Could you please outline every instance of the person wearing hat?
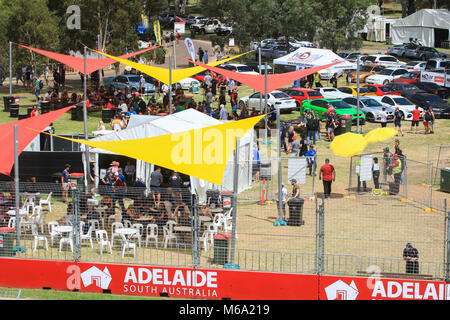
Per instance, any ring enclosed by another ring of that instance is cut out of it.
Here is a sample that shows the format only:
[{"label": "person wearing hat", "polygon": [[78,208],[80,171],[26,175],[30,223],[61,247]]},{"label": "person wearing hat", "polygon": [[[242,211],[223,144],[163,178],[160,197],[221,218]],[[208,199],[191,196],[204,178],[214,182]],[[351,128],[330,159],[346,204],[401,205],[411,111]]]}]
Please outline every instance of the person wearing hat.
[{"label": "person wearing hat", "polygon": [[297,180],[295,179],[291,179],[291,181],[290,181],[293,188],[292,191],[292,198],[300,198],[300,187],[297,183]]},{"label": "person wearing hat", "polygon": [[62,170],[61,178],[62,192],[62,196],[63,202],[68,202],[68,191],[70,186],[70,182],[69,177],[70,179],[70,173],[69,171],[71,166],[70,164],[66,164],[63,171]]},{"label": "person wearing hat", "polygon": [[403,118],[403,114],[404,113],[400,112],[399,107],[396,107],[396,109],[394,113],[394,125],[396,130],[403,136],[404,136],[402,129],[402,127],[401,122]]},{"label": "person wearing hat", "polygon": [[309,175],[312,176],[312,171],[314,165],[314,171],[315,173],[316,155],[316,150],[315,150],[313,145],[310,145],[308,152],[306,153],[307,165],[309,169]]},{"label": "person wearing hat", "polygon": [[419,261],[418,263],[419,257],[419,253],[417,249],[413,247],[412,243],[407,243],[406,246],[403,251],[403,259],[406,261],[405,272],[411,274],[418,274],[419,272]]},{"label": "person wearing hat", "polygon": [[401,180],[402,168],[402,162],[400,159],[398,154],[394,154],[393,157],[393,161],[391,165],[392,173],[394,177],[394,180],[395,184],[400,184]]}]

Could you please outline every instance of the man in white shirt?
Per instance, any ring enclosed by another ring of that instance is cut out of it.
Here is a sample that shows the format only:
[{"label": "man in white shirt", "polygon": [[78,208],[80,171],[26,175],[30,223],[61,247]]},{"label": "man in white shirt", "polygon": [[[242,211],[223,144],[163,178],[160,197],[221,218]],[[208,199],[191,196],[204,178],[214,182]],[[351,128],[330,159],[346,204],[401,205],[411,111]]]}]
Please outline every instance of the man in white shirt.
[{"label": "man in white shirt", "polygon": [[220,105],[220,120],[228,120],[228,111],[226,110],[224,105],[222,105],[224,104]]},{"label": "man in white shirt", "polygon": [[120,108],[121,112],[126,114],[128,111],[128,107],[126,103],[124,103],[126,102],[122,100],[120,105],[119,106],[119,110]]},{"label": "man in white shirt", "polygon": [[[289,192],[284,183],[282,181],[281,199],[281,206],[282,212],[281,212],[283,221],[284,220],[286,220],[286,206],[288,199]],[[277,199],[277,204],[278,210],[280,207]],[[278,190],[276,193],[278,200]]]},{"label": "man in white shirt", "polygon": [[386,127],[387,123],[387,114],[386,109],[387,108],[383,107],[381,112],[380,113],[380,119],[381,125],[382,127]]}]

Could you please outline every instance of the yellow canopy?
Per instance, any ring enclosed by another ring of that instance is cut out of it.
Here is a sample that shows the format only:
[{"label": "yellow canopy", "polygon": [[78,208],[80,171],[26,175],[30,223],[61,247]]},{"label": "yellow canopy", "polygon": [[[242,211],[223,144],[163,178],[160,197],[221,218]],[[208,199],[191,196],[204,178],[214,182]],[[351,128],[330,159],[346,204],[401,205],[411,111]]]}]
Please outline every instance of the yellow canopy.
[{"label": "yellow canopy", "polygon": [[384,141],[389,139],[393,137],[397,134],[398,134],[398,131],[392,128],[386,127],[382,128],[377,128],[372,130],[364,136],[364,137],[368,143],[374,143]]},{"label": "yellow canopy", "polygon": [[341,156],[347,157],[351,157],[358,154],[362,153],[366,147],[368,143],[366,139],[362,135],[349,132],[338,136],[331,142],[330,147],[334,154]]},{"label": "yellow canopy", "polygon": [[[170,70],[168,69],[138,63],[128,60],[113,56],[101,52],[97,52],[103,55],[133,68],[142,72],[170,86]],[[182,69],[172,69],[172,82],[173,84],[206,70],[205,68],[198,66],[193,67]],[[245,53],[237,55],[232,57],[208,64],[208,65],[213,66],[217,66],[221,64],[247,54],[251,52],[251,51]]]},{"label": "yellow canopy", "polygon": [[86,145],[92,148],[97,148],[150,163],[195,177],[218,185],[222,184],[224,173],[229,159],[236,146],[236,137],[243,138],[245,134],[265,116],[259,116],[242,120],[176,133],[147,138],[115,141],[94,141],[74,139],[58,136],[57,137]]}]

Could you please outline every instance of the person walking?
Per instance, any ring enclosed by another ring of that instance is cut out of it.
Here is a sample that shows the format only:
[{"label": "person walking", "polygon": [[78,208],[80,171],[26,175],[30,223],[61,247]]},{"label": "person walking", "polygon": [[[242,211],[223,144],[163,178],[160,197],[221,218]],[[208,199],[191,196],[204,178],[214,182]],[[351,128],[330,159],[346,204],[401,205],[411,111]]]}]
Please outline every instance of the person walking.
[{"label": "person walking", "polygon": [[331,194],[332,186],[332,182],[334,182],[336,177],[335,169],[334,169],[333,165],[330,164],[330,160],[328,158],[326,159],[325,160],[325,164],[321,167],[319,175],[319,180],[323,181],[324,190],[324,194],[325,198],[329,198]]},{"label": "person walking", "polygon": [[307,153],[306,152],[307,166],[309,170],[309,175],[312,176],[313,168],[314,166],[314,173],[315,171],[316,150],[315,150],[313,145],[310,145],[310,147]]},{"label": "person walking", "polygon": [[[399,107],[397,107],[394,113],[394,126],[397,131],[403,136],[404,136],[402,129],[402,125],[401,122],[403,119],[403,114],[404,113],[400,112]],[[398,134],[397,135],[398,137]]]}]

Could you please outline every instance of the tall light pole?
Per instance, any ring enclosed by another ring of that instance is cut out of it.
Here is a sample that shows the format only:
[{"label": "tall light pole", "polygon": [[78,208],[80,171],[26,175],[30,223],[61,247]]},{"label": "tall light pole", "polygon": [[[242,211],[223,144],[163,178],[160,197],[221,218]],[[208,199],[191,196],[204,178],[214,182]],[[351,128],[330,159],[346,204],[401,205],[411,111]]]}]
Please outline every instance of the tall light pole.
[{"label": "tall light pole", "polygon": [[357,80],[356,78],[357,86],[357,133],[361,133],[360,126],[360,56],[357,56]]},{"label": "tall light pole", "polygon": [[[84,131],[84,136],[85,140],[88,140],[88,123],[87,102],[87,48],[85,45],[84,50],[84,90],[83,109]],[[90,167],[89,147],[85,145],[85,164],[86,168],[85,177],[84,182],[85,180],[85,185],[87,188],[88,176],[90,170],[89,165]]]},{"label": "tall light pole", "polygon": [[11,96],[13,92],[12,79],[13,74],[12,67],[13,69],[12,56],[12,44],[13,44],[10,40],[9,45],[9,95]]}]

